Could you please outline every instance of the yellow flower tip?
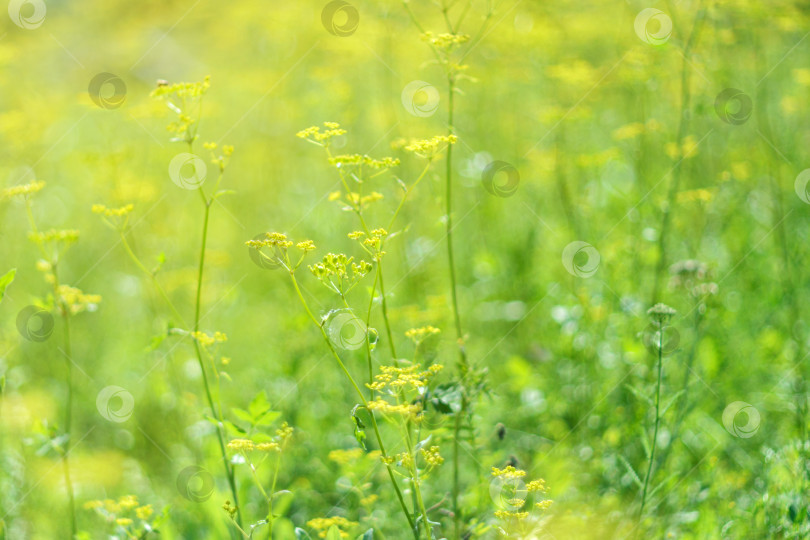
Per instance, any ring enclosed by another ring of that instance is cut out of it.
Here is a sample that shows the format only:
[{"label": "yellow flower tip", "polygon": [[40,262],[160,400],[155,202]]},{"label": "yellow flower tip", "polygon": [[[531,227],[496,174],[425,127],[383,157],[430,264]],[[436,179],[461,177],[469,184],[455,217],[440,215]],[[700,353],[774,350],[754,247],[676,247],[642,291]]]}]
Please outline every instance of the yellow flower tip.
[{"label": "yellow flower tip", "polygon": [[232,439],[227,445],[227,449],[234,451],[250,451],[254,450],[255,446],[254,442],[248,439]]},{"label": "yellow flower tip", "polygon": [[287,439],[292,436],[294,429],[293,427],[289,426],[287,422],[283,422],[280,428],[276,430],[276,434],[278,438],[282,440],[282,441]]},{"label": "yellow flower tip", "polygon": [[153,511],[152,504],[136,508],[135,512],[137,517],[142,520],[146,520],[152,515]]},{"label": "yellow flower tip", "polygon": [[45,181],[33,181],[28,183],[3,189],[0,193],[0,200],[7,199],[21,195],[25,197],[36,193],[42,190],[45,185]]},{"label": "yellow flower tip", "polygon": [[306,240],[296,244],[296,247],[301,250],[305,252],[307,252],[315,250],[316,248],[312,240]]},{"label": "yellow flower tip", "polygon": [[543,500],[545,501],[537,502],[535,505],[536,508],[540,510],[545,510],[549,508],[553,503],[553,501],[551,500]]},{"label": "yellow flower tip", "polygon": [[127,215],[134,210],[134,204],[128,204],[122,207],[116,208],[109,208],[104,205],[100,204],[94,204],[92,207],[92,212],[98,214],[103,215],[106,217],[122,217]]},{"label": "yellow flower tip", "polygon": [[[405,336],[410,339],[416,344],[419,345],[431,336],[440,333],[439,329],[429,325],[424,327],[411,329],[405,332]],[[433,367],[431,365],[431,370]]]},{"label": "yellow flower tip", "polygon": [[492,468],[492,476],[496,477],[500,477],[510,479],[515,479],[525,477],[526,473],[525,471],[516,468],[512,466],[508,466],[503,469],[499,469],[495,467]]},{"label": "yellow flower tip", "polygon": [[331,129],[336,129],[340,128],[340,124],[335,122],[324,122],[323,124],[326,128]]},{"label": "yellow flower tip", "polygon": [[217,148],[217,143],[215,142],[205,142],[203,145],[204,148],[211,150],[213,150]]},{"label": "yellow flower tip", "polygon": [[117,524],[125,527],[131,525],[133,522],[133,520],[129,518],[119,518],[115,520]]},{"label": "yellow flower tip", "polygon": [[255,446],[255,449],[262,452],[266,452],[281,451],[281,448],[278,443],[274,442],[269,442],[265,443],[261,443]]},{"label": "yellow flower tip", "polygon": [[500,510],[495,512],[495,516],[500,519],[510,519],[523,520],[527,518],[529,514],[528,512],[520,512],[500,511]]},{"label": "yellow flower tip", "polygon": [[333,461],[341,465],[345,465],[361,458],[365,452],[360,448],[353,448],[351,449],[339,449],[331,451],[328,456],[329,460]]},{"label": "yellow flower tip", "polygon": [[356,231],[352,232],[347,235],[349,239],[358,239],[362,237],[365,233],[361,231]]}]

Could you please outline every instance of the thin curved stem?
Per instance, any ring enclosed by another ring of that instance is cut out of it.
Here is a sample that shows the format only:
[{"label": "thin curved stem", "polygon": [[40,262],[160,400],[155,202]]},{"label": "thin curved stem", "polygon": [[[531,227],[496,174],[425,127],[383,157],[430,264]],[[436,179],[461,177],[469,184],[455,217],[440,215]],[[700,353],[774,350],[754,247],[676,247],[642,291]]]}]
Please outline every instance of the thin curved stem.
[{"label": "thin curved stem", "polygon": [[643,519],[643,514],[646,501],[648,487],[653,467],[657,442],[657,438],[660,421],[660,394],[662,375],[663,341],[664,325],[659,326],[658,360],[656,393],[655,402],[655,417],[654,430],[648,467],[645,477],[642,494],[642,498],[640,511],[639,520]]}]

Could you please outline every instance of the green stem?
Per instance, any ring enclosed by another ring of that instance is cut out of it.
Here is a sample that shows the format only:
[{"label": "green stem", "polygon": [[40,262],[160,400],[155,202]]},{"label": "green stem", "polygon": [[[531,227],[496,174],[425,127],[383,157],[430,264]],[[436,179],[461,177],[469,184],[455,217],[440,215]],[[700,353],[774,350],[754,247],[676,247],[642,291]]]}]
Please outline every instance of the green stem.
[{"label": "green stem", "polygon": [[[195,336],[194,341],[195,350],[202,376],[204,388],[207,400],[213,416],[220,420],[216,430],[218,441],[227,478],[234,502],[237,509],[236,524],[241,526],[242,522],[234,471],[229,463],[221,428],[222,422],[221,415],[217,413],[217,408],[214,403],[210,389],[199,341]],[[197,281],[194,324],[193,329],[195,333],[199,331],[199,325],[201,306],[201,296],[204,268],[210,210],[211,203],[206,198],[201,186],[199,190],[204,202],[204,217],[199,261]]]},{"label": "green stem", "polygon": [[[383,442],[381,436],[374,412],[368,408],[368,402],[354,379],[339,356],[323,326],[313,314],[301,291],[292,269],[290,271],[291,280],[298,298],[312,322],[318,327],[330,351],[336,360],[339,366],[351,383],[359,397],[363,406],[368,412],[371,419],[374,433],[383,458],[387,458],[388,455]],[[386,467],[392,484],[394,488],[401,507],[407,519],[416,540],[419,540],[418,531],[403,498],[402,493],[396,480],[390,465],[386,462]]]},{"label": "green stem", "polygon": [[642,494],[641,508],[640,509],[639,520],[643,519],[643,513],[646,502],[647,492],[654,462],[658,431],[659,430],[660,418],[659,412],[660,408],[660,393],[662,377],[663,341],[664,326],[662,324],[659,328],[658,358],[657,377],[655,404],[655,416],[654,431],[648,467],[645,477]]},{"label": "green stem", "polygon": [[147,269],[136,255],[129,244],[123,231],[119,231],[120,236],[125,250],[131,259],[141,271],[150,277],[154,285],[165,302],[171,310],[173,315],[177,318],[180,323],[186,326],[184,319],[168,296],[164,289],[160,284],[155,274]]},{"label": "green stem", "polygon": [[72,376],[71,344],[70,335],[70,315],[67,306],[63,306],[63,317],[65,324],[64,341],[67,371],[66,378],[68,394],[67,392],[65,419],[65,433],[66,439],[64,443],[64,449],[62,456],[63,469],[69,501],[69,505],[71,518],[71,540],[77,533],[77,529],[74,492],[71,479],[69,465],[69,453],[71,438],[72,410],[73,393]]}]

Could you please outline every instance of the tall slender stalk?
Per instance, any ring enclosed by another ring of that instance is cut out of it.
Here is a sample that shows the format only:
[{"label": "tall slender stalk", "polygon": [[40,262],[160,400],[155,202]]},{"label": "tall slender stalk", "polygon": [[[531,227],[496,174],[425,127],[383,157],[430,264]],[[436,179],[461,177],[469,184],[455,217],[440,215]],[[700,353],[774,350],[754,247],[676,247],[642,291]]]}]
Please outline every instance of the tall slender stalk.
[{"label": "tall slender stalk", "polygon": [[[371,419],[374,433],[383,458],[387,458],[388,455],[381,436],[374,412],[368,408],[368,402],[354,379],[339,356],[323,326],[313,314],[301,291],[294,274],[294,270],[290,269],[289,271],[294,289],[298,298],[312,322],[318,327],[331,353],[357,393],[363,406],[367,411]],[[395,491],[402,510],[405,515],[416,540],[419,540],[418,530],[405,503],[401,490],[395,478],[390,464],[386,463],[386,468]],[[417,485],[414,489],[418,489]]]},{"label": "tall slender stalk", "polygon": [[660,419],[660,395],[662,376],[663,344],[664,325],[659,325],[658,336],[658,352],[657,375],[656,393],[655,402],[655,415],[654,430],[649,459],[649,463],[645,477],[642,494],[642,498],[639,516],[639,520],[643,519],[644,506],[645,508],[648,487],[652,472],[655,456]]},{"label": "tall slender stalk", "polygon": [[70,314],[68,309],[63,309],[63,318],[65,325],[64,340],[67,374],[66,372],[67,391],[65,418],[65,439],[62,457],[63,469],[69,501],[70,512],[71,516],[71,539],[75,537],[77,529],[74,492],[70,475],[69,460],[68,454],[70,449],[72,416],[73,387],[72,380],[72,365],[70,331]]},{"label": "tall slender stalk", "polygon": [[[221,410],[216,407],[213,400],[199,342],[195,337],[194,342],[195,350],[202,376],[205,394],[213,417],[217,419],[218,423],[216,431],[224,468],[233,499],[237,510],[236,521],[238,525],[242,526],[241,513],[235,479],[235,472],[229,462],[222,433],[222,419]],[[194,333],[199,332],[199,326],[201,307],[201,299],[202,285],[204,272],[210,210],[213,200],[208,199],[201,185],[198,189],[204,205],[204,212],[197,280],[194,323],[193,328]]]},{"label": "tall slender stalk", "polygon": [[654,303],[659,301],[662,280],[667,263],[667,240],[671,219],[671,214],[680,185],[682,173],[683,149],[683,141],[689,129],[691,99],[690,84],[690,72],[689,57],[696,42],[705,17],[705,11],[704,2],[701,0],[700,6],[687,41],[684,46],[682,54],[683,58],[681,76],[681,103],[679,125],[675,144],[678,151],[678,161],[673,168],[666,201],[662,211],[662,218],[658,241],[658,261],[655,269],[653,290],[650,302]]}]

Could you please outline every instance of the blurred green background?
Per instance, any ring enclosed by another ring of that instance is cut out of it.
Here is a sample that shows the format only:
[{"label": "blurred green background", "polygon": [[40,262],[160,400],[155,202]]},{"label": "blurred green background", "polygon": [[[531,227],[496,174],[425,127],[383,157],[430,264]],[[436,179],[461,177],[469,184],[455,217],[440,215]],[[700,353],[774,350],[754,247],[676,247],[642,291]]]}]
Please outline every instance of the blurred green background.
[{"label": "blurred green background", "polygon": [[[665,403],[688,381],[689,392],[665,416],[658,450],[667,454],[648,534],[658,538],[806,538],[809,529],[803,377],[807,372],[806,275],[809,208],[793,184],[808,165],[809,5],[806,1],[740,2],[686,0],[654,4],[672,18],[672,35],[660,46],[641,40],[633,25],[645,2],[499,1],[484,34],[464,59],[469,77],[456,97],[455,228],[461,314],[471,361],[487,369],[490,394],[476,406],[477,448],[469,450],[463,470],[464,504],[480,523],[493,522],[487,471],[514,456],[522,467],[547,480],[554,501],[545,530],[552,538],[625,538],[634,530],[639,493],[629,467],[642,470],[648,445],[655,360],[641,343],[649,306],[660,300],[678,309],[679,350],[664,360]],[[210,0],[119,2],[53,0],[41,26],[27,30],[0,16],[0,188],[37,178],[48,184],[32,201],[40,228],[79,229],[82,235],[61,266],[62,281],[103,297],[98,310],[72,320],[75,402],[71,463],[77,503],[132,494],[172,514],[160,531],[165,538],[228,538],[222,502],[228,495],[191,345],[170,339],[150,350],[169,320],[165,304],[90,207],[134,203],[129,240],[148,267],[166,253],[160,281],[188,318],[192,315],[202,213],[199,197],[172,184],[166,168],[183,146],[169,141],[170,110],[149,96],[159,78],[176,82],[210,79],[199,139],[236,147],[222,185],[235,191],[213,206],[204,285],[202,330],[226,332],[227,379],[222,382],[223,404],[244,408],[259,390],[297,431],[278,483],[291,492],[278,538],[318,516],[341,515],[373,525],[390,538],[405,538],[381,466],[342,466],[328,459],[329,451],[356,447],[349,413],[355,399],[296,300],[284,273],[254,266],[243,242],[264,231],[281,230],[295,240],[313,239],[322,253],[357,250],[345,235],[356,228],[355,218],[326,199],[339,180],[319,149],[295,137],[297,131],[330,120],[349,130],[334,151],[402,158],[394,175],[412,182],[422,163],[390,148],[391,141],[446,133],[446,80],[400,2],[351,1],[360,16],[356,32],[343,38],[329,33],[320,20],[326,1],[221,3]],[[17,312],[47,294],[20,200],[0,202],[0,274],[15,266],[18,274],[0,307],[0,372],[6,379],[0,410],[0,508],[7,538],[66,538],[66,490],[57,459],[40,451],[36,422],[60,423],[65,393],[59,319],[52,340],[34,344],[19,336]],[[406,352],[405,329],[431,324],[444,330],[432,353],[452,377],[455,354],[445,252],[443,163],[436,165],[405,207],[384,265],[392,322]],[[666,266],[687,258],[704,262],[719,292],[700,302],[669,282]],[[187,465],[202,465],[217,479],[213,496],[199,504],[180,497],[175,480]],[[134,415],[122,424],[105,421],[95,406],[100,389],[120,385],[134,396]],[[519,172],[519,189],[510,197],[492,196],[481,184],[482,169],[494,159],[512,164]],[[88,97],[88,83],[101,72],[113,73],[126,83],[126,102],[119,108],[101,109]],[[414,79],[434,85],[442,95],[435,114],[419,118],[403,107],[402,90]],[[723,424],[723,411],[735,400],[753,404],[762,419],[753,437],[736,437]],[[590,243],[600,254],[597,272],[585,278],[566,271],[562,251],[574,240]],[[727,88],[740,89],[753,103],[739,124],[724,122],[716,110],[716,97]],[[346,486],[366,481],[382,496],[374,515],[365,516]],[[338,306],[335,297],[303,274],[304,294],[321,313]],[[373,187],[387,197],[371,214],[387,223],[399,192],[390,175]],[[413,0],[411,5],[427,30],[442,31],[441,12],[431,1]],[[448,508],[450,467],[426,487],[429,504]],[[664,212],[669,212],[664,271],[658,295],[653,291]],[[464,31],[474,34],[483,21],[487,2],[472,1]],[[101,539],[100,519],[82,508],[78,527]],[[243,510],[254,517],[264,511],[245,480]],[[346,357],[361,377],[365,361],[359,352]],[[503,441],[495,435],[498,422],[507,428]]]}]

